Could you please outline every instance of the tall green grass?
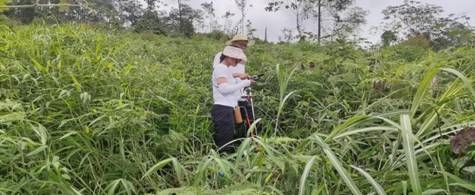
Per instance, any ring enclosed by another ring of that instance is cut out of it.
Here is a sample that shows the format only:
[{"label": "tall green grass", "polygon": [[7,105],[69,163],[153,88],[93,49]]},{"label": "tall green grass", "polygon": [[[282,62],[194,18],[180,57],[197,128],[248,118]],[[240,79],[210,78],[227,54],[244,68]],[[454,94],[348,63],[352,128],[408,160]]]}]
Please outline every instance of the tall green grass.
[{"label": "tall green grass", "polygon": [[[235,154],[221,155],[215,152],[209,111],[212,103],[210,85],[211,64],[212,56],[223,47],[222,43],[201,37],[191,39],[175,38],[128,32],[111,32],[87,25],[58,25],[52,26],[33,25],[29,26],[0,27],[0,174],[0,193],[11,194],[291,194],[383,194],[472,193],[474,189],[470,182],[471,174],[460,169],[473,154],[458,157],[450,153],[449,136],[468,126],[475,126],[474,81],[473,57],[475,49],[466,47],[423,56],[418,60],[404,58],[387,49],[363,51],[348,43],[334,43],[319,47],[308,43],[292,44],[258,44],[250,48],[248,69],[250,73],[266,73],[265,80],[254,87],[257,120],[253,127],[262,126],[265,130],[256,137],[243,138]],[[376,79],[385,83],[384,89],[374,89],[371,82]],[[315,70],[308,67],[310,61],[317,64]]]}]

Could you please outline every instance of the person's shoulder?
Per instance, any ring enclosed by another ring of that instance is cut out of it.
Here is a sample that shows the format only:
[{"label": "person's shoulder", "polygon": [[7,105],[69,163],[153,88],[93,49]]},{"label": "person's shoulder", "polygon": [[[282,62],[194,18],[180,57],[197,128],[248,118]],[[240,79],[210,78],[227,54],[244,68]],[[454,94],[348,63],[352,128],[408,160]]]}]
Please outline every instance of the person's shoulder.
[{"label": "person's shoulder", "polygon": [[220,58],[222,54],[222,52],[220,52],[216,54],[213,60],[213,67],[216,67],[216,65],[220,64]]},{"label": "person's shoulder", "polygon": [[230,74],[229,68],[223,64],[219,63],[221,64],[217,64],[214,68],[213,71],[213,75],[215,78],[220,77],[228,77]]},{"label": "person's shoulder", "polygon": [[217,69],[218,67],[221,68],[227,68],[227,66],[222,63],[217,63],[219,64],[216,64]]},{"label": "person's shoulder", "polygon": [[214,71],[227,71],[228,69],[228,67],[221,63],[217,64],[216,64],[214,68]]}]

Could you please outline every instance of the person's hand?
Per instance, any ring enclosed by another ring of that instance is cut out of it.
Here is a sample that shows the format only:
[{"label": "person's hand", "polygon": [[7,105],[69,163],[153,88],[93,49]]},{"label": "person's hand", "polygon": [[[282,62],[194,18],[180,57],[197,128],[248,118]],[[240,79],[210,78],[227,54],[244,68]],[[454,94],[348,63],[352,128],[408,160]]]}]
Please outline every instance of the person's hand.
[{"label": "person's hand", "polygon": [[233,73],[233,77],[236,78],[240,78],[242,80],[248,79],[251,77],[247,74],[243,73]]}]

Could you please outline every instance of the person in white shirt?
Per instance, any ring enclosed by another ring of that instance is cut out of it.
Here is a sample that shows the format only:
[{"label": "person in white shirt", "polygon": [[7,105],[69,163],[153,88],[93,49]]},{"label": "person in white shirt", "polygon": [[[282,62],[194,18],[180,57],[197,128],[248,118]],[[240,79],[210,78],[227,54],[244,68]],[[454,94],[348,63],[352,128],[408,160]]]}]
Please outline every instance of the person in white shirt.
[{"label": "person in white shirt", "polygon": [[227,46],[224,49],[220,58],[220,63],[215,66],[213,72],[212,77],[213,99],[214,103],[211,112],[215,132],[213,136],[214,140],[219,152],[229,153],[234,151],[234,147],[232,143],[234,136],[235,127],[234,114],[234,108],[238,106],[238,101],[241,96],[241,90],[246,87],[251,85],[252,82],[247,75],[235,75],[232,68],[237,66],[239,62],[244,61],[247,59],[243,51],[237,47]]},{"label": "person in white shirt", "polygon": [[[244,53],[246,49],[254,44],[254,41],[249,39],[246,35],[238,34],[226,43],[226,45],[236,47],[242,49]],[[252,109],[250,103],[245,99],[241,97],[245,96],[244,90],[241,90],[240,94],[235,94],[239,96],[238,105],[241,109],[240,111],[242,115],[243,121],[248,117],[253,120],[253,116],[251,110]],[[232,72],[234,77],[250,77],[246,72],[245,65],[248,60],[242,60],[234,67],[230,67],[230,71]],[[241,138],[246,136],[247,128],[253,121],[252,120],[247,123],[238,124],[240,127],[236,131],[235,138]],[[213,68],[220,64],[221,60],[222,52],[218,52],[215,56],[213,62]]]}]

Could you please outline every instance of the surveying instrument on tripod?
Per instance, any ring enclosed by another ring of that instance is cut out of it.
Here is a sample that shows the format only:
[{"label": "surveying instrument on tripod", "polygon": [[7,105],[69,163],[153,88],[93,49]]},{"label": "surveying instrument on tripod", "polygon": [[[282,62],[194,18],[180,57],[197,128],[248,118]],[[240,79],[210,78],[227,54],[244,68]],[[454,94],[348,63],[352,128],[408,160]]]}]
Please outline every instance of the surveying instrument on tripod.
[{"label": "surveying instrument on tripod", "polygon": [[[241,100],[238,102],[240,115],[241,122],[243,123],[246,134],[245,136],[249,136],[253,137],[257,136],[257,130],[254,128],[251,133],[249,131],[252,125],[252,124],[256,119],[254,102],[253,97],[254,97],[251,86],[244,88],[243,93],[242,97],[241,95]],[[250,79],[254,81],[259,81],[263,75],[264,74],[260,74],[260,75],[251,76]]]}]

